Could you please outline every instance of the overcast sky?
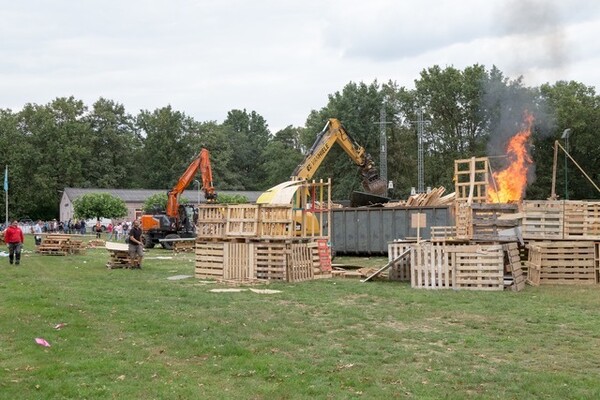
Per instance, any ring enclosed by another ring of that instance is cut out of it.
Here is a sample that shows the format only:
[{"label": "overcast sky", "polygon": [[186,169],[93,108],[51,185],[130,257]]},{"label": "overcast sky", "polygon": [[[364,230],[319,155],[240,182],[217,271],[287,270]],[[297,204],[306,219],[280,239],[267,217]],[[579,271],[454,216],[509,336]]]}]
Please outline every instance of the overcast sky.
[{"label": "overcast sky", "polygon": [[327,105],[327,95],[341,90],[349,82],[395,81],[398,85],[412,88],[421,71],[434,65],[464,67],[478,63],[489,69],[495,64],[510,79],[523,75],[526,84],[532,86],[559,80],[574,80],[597,89],[600,85],[600,6],[593,0],[486,0],[439,1],[429,0],[247,0],[102,0],[0,0],[0,107],[18,111],[27,103],[46,104],[57,97],[73,96],[91,106],[100,96],[121,103],[131,115],[169,105],[199,121],[223,121],[231,108],[255,111],[264,117],[273,133],[288,125],[303,126],[310,111]]}]

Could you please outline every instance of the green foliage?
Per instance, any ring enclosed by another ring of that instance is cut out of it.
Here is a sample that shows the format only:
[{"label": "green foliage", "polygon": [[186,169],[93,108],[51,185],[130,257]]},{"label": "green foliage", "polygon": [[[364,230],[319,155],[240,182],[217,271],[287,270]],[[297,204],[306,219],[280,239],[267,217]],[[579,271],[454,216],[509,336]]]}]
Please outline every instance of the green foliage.
[{"label": "green foliage", "polygon": [[219,193],[217,197],[217,202],[221,204],[241,204],[248,203],[248,198],[245,196],[236,194],[236,195],[225,194]]},{"label": "green foliage", "polygon": [[[166,192],[164,193],[160,193],[154,194],[148,197],[145,201],[142,207],[143,212],[149,214],[157,212],[165,212],[168,200],[168,196]],[[190,202],[185,196],[180,196],[179,201],[180,204],[184,204]]]},{"label": "green foliage", "polygon": [[74,207],[75,217],[79,219],[104,218],[121,218],[127,215],[127,206],[123,200],[107,193],[92,193],[81,196],[73,202]]}]

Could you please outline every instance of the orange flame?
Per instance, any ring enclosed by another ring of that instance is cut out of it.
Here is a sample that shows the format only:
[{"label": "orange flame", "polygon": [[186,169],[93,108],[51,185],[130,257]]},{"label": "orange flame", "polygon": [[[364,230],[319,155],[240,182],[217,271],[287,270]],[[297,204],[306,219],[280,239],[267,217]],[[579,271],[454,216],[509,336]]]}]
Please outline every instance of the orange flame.
[{"label": "orange flame", "polygon": [[506,168],[501,171],[493,173],[493,180],[495,184],[489,185],[487,191],[487,198],[489,203],[506,203],[520,201],[523,197],[524,192],[527,185],[527,172],[532,163],[532,160],[527,150],[526,145],[530,137],[534,119],[533,115],[526,111],[524,117],[525,127],[509,140],[506,151],[510,163]]}]

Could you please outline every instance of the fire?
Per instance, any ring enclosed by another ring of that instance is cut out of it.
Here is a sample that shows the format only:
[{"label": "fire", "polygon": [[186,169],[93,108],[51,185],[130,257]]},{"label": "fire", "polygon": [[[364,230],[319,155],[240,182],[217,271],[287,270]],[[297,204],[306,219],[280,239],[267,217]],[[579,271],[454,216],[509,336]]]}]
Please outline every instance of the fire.
[{"label": "fire", "polygon": [[511,138],[508,143],[506,151],[508,159],[510,163],[506,168],[501,171],[493,173],[493,180],[495,184],[488,185],[487,194],[488,201],[492,203],[507,203],[521,200],[527,185],[527,173],[532,161],[528,152],[526,145],[530,137],[534,119],[533,115],[526,111],[524,117],[524,128]]}]

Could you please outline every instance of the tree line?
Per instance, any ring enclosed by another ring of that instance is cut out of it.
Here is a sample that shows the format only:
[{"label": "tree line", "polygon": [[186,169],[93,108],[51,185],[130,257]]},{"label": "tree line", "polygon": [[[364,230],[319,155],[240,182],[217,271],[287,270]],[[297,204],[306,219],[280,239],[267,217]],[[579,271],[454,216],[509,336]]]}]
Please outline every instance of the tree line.
[{"label": "tree line", "polygon": [[[423,140],[425,185],[453,190],[454,160],[478,156],[503,156],[507,139],[518,131],[526,110],[535,116],[530,152],[535,165],[530,177],[526,198],[545,199],[550,195],[554,140],[560,140],[565,129],[571,129],[569,153],[594,182],[600,182],[600,148],[597,141],[600,124],[599,98],[592,87],[573,81],[527,87],[521,78],[509,79],[497,68],[476,64],[463,69],[435,66],[422,70],[411,90],[394,82],[348,83],[341,90],[329,95],[326,106],[310,112],[303,127],[288,126],[276,132],[271,132],[265,119],[255,111],[232,109],[223,121],[198,121],[168,105],[151,111],[142,109],[136,116],[125,111],[124,105],[101,97],[90,107],[74,97],[57,98],[46,104],[26,104],[19,112],[0,108],[0,166],[8,165],[10,217],[28,216],[44,219],[55,218],[64,187],[170,189],[203,146],[210,150],[215,187],[219,190],[264,190],[288,179],[329,118],[339,118],[350,133],[378,163],[382,109],[386,116],[385,132],[387,141],[388,179],[394,182],[393,197],[404,199],[417,184],[417,113],[421,111],[425,122]],[[353,190],[361,190],[359,172],[341,149],[333,147],[314,178],[333,177],[333,199],[347,199]],[[569,160],[566,164],[561,153],[556,182],[558,195],[572,199],[599,199],[600,194]],[[495,168],[501,168],[503,157],[494,157]]]}]

